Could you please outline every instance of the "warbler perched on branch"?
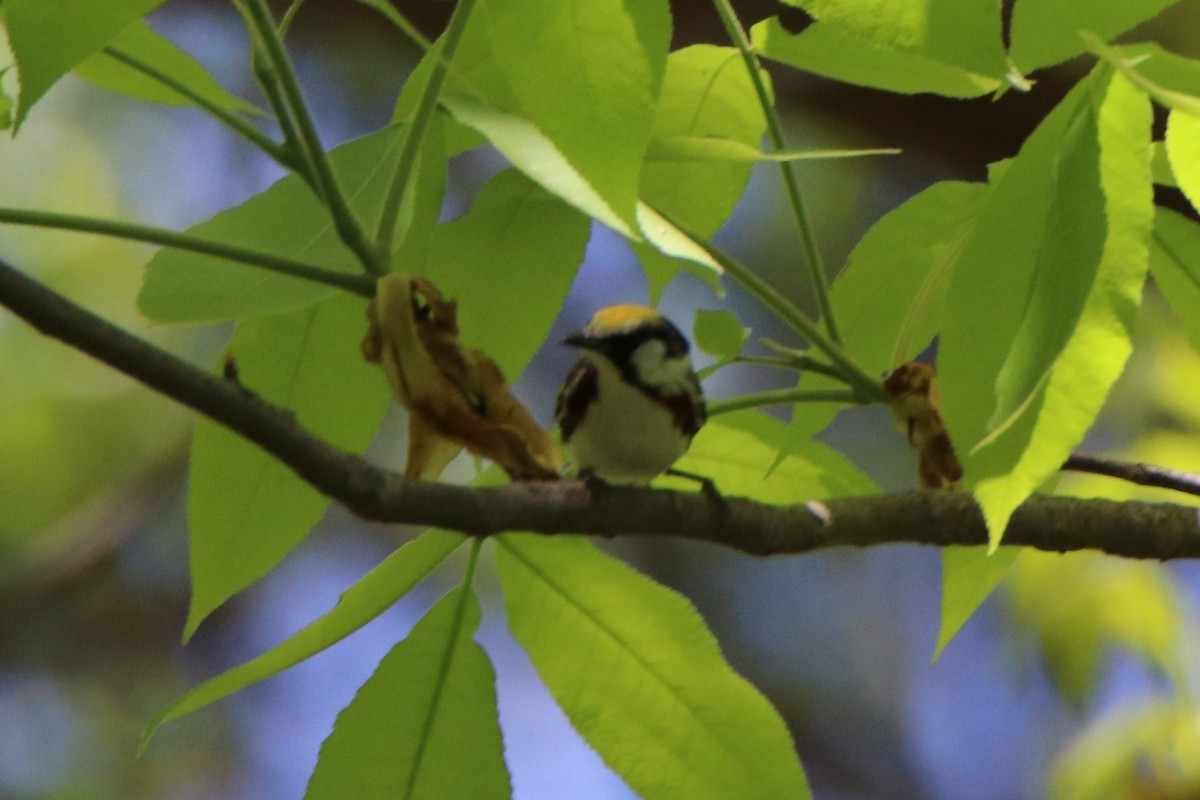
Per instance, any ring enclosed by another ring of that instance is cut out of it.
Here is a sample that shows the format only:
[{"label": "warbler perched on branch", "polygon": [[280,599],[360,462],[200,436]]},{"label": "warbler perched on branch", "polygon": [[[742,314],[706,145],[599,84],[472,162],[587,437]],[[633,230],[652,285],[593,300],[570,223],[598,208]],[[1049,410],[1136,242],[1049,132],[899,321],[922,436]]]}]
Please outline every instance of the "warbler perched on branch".
[{"label": "warbler perched on branch", "polygon": [[645,485],[668,470],[712,485],[705,479],[671,470],[673,463],[683,455],[706,418],[705,402],[689,356],[689,343],[677,327],[653,309],[635,305],[616,305],[599,310],[584,329],[567,337],[563,343],[583,350],[583,356],[568,374],[557,400],[555,416],[561,428],[563,443],[579,474],[616,484]]}]

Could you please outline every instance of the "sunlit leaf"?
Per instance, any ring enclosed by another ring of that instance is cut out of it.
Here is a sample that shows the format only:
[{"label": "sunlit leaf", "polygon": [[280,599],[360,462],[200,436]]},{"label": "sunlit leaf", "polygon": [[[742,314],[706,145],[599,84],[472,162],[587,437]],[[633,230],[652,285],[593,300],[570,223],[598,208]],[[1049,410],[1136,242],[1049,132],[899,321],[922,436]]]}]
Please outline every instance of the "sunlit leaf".
[{"label": "sunlit leaf", "polygon": [[1200,63],[1164,52],[1156,45],[1140,44],[1122,48],[1107,46],[1092,33],[1084,33],[1083,38],[1093,52],[1112,65],[1153,99],[1166,107],[1184,111],[1200,117],[1200,98],[1195,95],[1200,77]]},{"label": "sunlit leaf", "polygon": [[478,7],[491,35],[493,55],[520,107],[512,108],[539,130],[628,227],[635,227],[640,168],[649,141],[671,34],[671,18],[667,0],[640,0],[635,4],[617,0],[592,0],[586,3],[563,3],[558,0],[490,0]]},{"label": "sunlit leaf", "polygon": [[536,182],[589,215],[627,237],[639,238],[634,232],[583,175],[576,170],[556,145],[528,120],[488,105],[470,96],[446,94],[441,97],[441,104],[460,122],[480,132],[515,166]]},{"label": "sunlit leaf", "polygon": [[978,471],[975,492],[987,521],[992,544],[997,543],[1013,510],[1054,473],[1088,431],[1132,350],[1131,333],[1148,269],[1148,240],[1154,216],[1150,141],[1151,109],[1145,96],[1119,73],[1113,76],[1098,112],[1100,171],[1107,224],[1100,263],[1077,325],[1045,380],[1045,388],[1031,408],[1032,422],[1028,432],[1018,431],[1016,439],[1022,446],[1014,459],[1014,448],[998,447],[998,457],[988,457],[985,446],[980,458],[967,463],[968,476],[974,462]]},{"label": "sunlit leaf", "polygon": [[1098,122],[1090,107],[1083,107],[1070,122],[1062,140],[1042,245],[1035,263],[1031,291],[1006,358],[996,378],[996,406],[988,426],[993,432],[1009,423],[1041,387],[1052,366],[1076,328],[1086,300],[1095,281],[1103,244],[1107,210],[1101,185]]},{"label": "sunlit leaf", "polygon": [[853,249],[846,267],[831,287],[831,300],[846,348],[869,373],[880,375],[907,361],[927,347],[939,327],[946,292],[957,261],[964,248],[989,191],[987,185],[955,182],[940,182],[913,197],[878,220]]},{"label": "sunlit leaf", "polygon": [[[1072,90],[1029,136],[1018,154],[997,175],[952,274],[945,301],[938,357],[944,417],[960,456],[965,457],[988,432],[987,424],[995,408],[995,379],[1007,355],[1028,297],[1054,191],[1055,166],[1068,123],[1088,100],[1094,79],[1088,79]],[[969,463],[965,465],[968,484],[975,477]]]},{"label": "sunlit leaf", "polygon": [[[437,227],[427,274],[447,295],[458,299],[458,317],[464,343],[484,349],[513,381],[544,340],[560,310],[582,260],[590,232],[589,219],[514,169],[496,175],[480,190],[470,210],[457,220]],[[514,324],[513,309],[520,309],[520,324]],[[481,275],[491,278],[481,282]]]},{"label": "sunlit leaf", "polygon": [[509,534],[498,539],[497,557],[510,629],[530,656],[540,676],[581,735],[644,800],[671,800],[807,798],[810,794],[786,725],[764,697],[730,668],[700,616],[686,599],[605,555],[581,538]]},{"label": "sunlit leaf", "polygon": [[1090,0],[1059,0],[1051,3],[1044,0],[1017,0],[1012,11],[1010,56],[1017,66],[1026,73],[1060,62],[1084,52],[1087,46],[1079,34],[1084,31],[1092,32],[1104,40],[1109,40],[1140,23],[1151,18],[1177,0],[1107,0],[1101,3]]},{"label": "sunlit leaf", "polygon": [[21,86],[15,125],[20,126],[31,108],[58,79],[95,53],[128,26],[161,4],[162,0],[6,0],[4,7],[8,36],[19,70]]},{"label": "sunlit leaf", "polygon": [[[200,63],[142,22],[135,22],[106,44],[110,47],[117,49],[176,81],[217,106],[235,111],[256,112],[255,107],[226,91]],[[75,67],[75,74],[101,87],[126,94],[149,102],[170,105],[187,105],[190,101],[174,90],[132,68],[103,52],[98,52]]]},{"label": "sunlit leaf", "polygon": [[353,701],[338,716],[331,734],[324,742],[305,796],[307,800],[340,800],[344,798],[407,798],[414,800],[444,798],[503,799],[511,796],[497,714],[493,669],[484,651],[472,638],[481,618],[478,602],[469,588],[459,588],[446,595],[417,624],[410,634],[383,658],[371,677],[359,689]]},{"label": "sunlit leaf", "polygon": [[342,594],[332,610],[270,650],[201,684],[166,706],[147,728],[143,738],[143,745],[159,726],[171,720],[203,708],[248,686],[285,670],[339,642],[368,623],[400,599],[462,543],[463,535],[431,530],[400,548]]},{"label": "sunlit leaf", "polygon": [[[886,42],[881,38],[886,31],[881,30],[874,40],[852,27],[834,22],[817,22],[796,35],[788,32],[776,17],[767,19],[751,27],[751,38],[756,50],[764,57],[836,80],[903,94],[934,93],[950,97],[969,98],[991,93],[1002,87],[1005,70],[999,46],[999,11],[993,7],[996,26],[994,33],[980,28],[977,32],[988,44],[976,52],[1001,56],[998,62],[987,55],[987,68],[982,72],[947,58],[967,55],[965,51],[960,53],[941,53],[919,40],[914,30],[906,40]],[[892,2],[891,7],[897,9],[906,8],[906,4]]]},{"label": "sunlit leaf", "polygon": [[[300,479],[292,471],[241,436],[202,418],[197,425],[192,455],[188,511],[190,556],[193,592],[185,633],[188,637],[211,611],[270,570],[307,535],[329,504],[329,499]],[[359,346],[365,328],[363,299],[339,294],[307,309],[244,321],[237,328],[231,347],[242,383],[267,400],[293,409],[299,423],[311,432],[341,448],[353,451],[364,449],[377,430],[390,394],[378,370],[359,357]]]},{"label": "sunlit leaf", "polygon": [[[646,202],[640,201],[638,205],[638,221],[647,242],[630,242],[643,265],[650,273],[652,296],[658,294],[654,287],[655,275],[647,265],[649,258],[655,258],[657,264],[663,259],[678,259],[703,267],[697,274],[709,280],[717,293],[722,294],[716,281],[725,269],[694,239],[660,214]],[[666,268],[672,278],[675,272],[674,264]]]},{"label": "sunlit leaf", "polygon": [[1165,139],[1171,170],[1177,181],[1178,186],[1192,204],[1193,208],[1200,208],[1200,118],[1179,110],[1175,110],[1170,113]]},{"label": "sunlit leaf", "polygon": [[[198,322],[236,319],[302,308],[333,294],[335,288],[200,254],[164,248],[147,263],[145,282],[139,297],[139,308],[153,320],[168,322]],[[187,230],[196,237],[226,242],[344,272],[361,272],[362,266],[338,237],[329,213],[300,178],[292,174],[241,204]],[[330,153],[332,166],[360,221],[372,231],[378,221],[400,148],[402,128],[392,127],[338,147]]]}]

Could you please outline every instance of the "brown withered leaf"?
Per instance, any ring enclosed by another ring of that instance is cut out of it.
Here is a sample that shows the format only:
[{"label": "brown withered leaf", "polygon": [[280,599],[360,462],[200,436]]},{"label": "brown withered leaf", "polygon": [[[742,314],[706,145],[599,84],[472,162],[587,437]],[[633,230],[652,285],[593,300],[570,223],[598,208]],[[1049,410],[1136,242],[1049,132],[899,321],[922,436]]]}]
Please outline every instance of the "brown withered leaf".
[{"label": "brown withered leaf", "polygon": [[963,476],[963,469],[956,456],[941,414],[940,393],[935,370],[931,365],[920,362],[908,362],[897,367],[883,382],[884,388],[892,398],[891,409],[899,427],[906,431],[909,442],[919,449],[919,484],[924,488],[958,488]]},{"label": "brown withered leaf", "polygon": [[405,477],[435,479],[463,447],[500,465],[513,479],[549,479],[558,477],[562,464],[557,446],[533,419],[526,408],[514,397],[498,365],[481,350],[464,347],[458,339],[457,302],[445,299],[435,284],[419,276],[393,274],[380,278],[367,312],[369,328],[361,346],[365,359],[382,367],[398,400],[408,409],[410,416],[409,449]]}]

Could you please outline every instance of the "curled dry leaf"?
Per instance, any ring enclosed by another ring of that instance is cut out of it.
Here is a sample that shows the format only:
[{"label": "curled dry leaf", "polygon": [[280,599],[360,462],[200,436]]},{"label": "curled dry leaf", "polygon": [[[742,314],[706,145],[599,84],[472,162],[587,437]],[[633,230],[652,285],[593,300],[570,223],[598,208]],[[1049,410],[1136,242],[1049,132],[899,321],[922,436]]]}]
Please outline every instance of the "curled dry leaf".
[{"label": "curled dry leaf", "polygon": [[899,427],[906,431],[909,442],[919,449],[920,458],[918,471],[920,485],[924,488],[957,488],[963,476],[963,469],[956,456],[941,414],[940,393],[935,370],[932,366],[919,362],[908,362],[897,367],[883,382],[884,388],[892,398],[891,409]]},{"label": "curled dry leaf", "polygon": [[482,351],[464,347],[458,339],[457,302],[445,299],[434,283],[417,276],[394,274],[381,278],[367,312],[369,328],[361,349],[366,360],[381,365],[398,400],[408,409],[410,416],[409,449],[405,477],[435,479],[463,447],[498,464],[514,479],[546,479],[558,477],[562,464],[558,448],[512,393],[498,365]]}]

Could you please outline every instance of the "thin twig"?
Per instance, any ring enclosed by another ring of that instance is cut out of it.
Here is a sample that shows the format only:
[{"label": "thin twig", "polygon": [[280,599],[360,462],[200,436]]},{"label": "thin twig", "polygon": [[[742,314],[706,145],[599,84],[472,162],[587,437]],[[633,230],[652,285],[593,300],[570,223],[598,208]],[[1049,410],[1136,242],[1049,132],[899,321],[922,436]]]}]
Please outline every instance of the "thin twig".
[{"label": "thin twig", "polygon": [[[809,265],[814,291],[825,326],[831,340],[838,344],[842,343],[829,297],[827,278],[813,228],[792,165],[786,161],[780,161],[778,165],[804,248]],[[714,0],[714,5],[731,40],[741,53],[768,125],[768,130],[774,149],[780,151],[788,149],[781,121],[763,77],[759,60],[729,0]]]},{"label": "thin twig", "polygon": [[844,390],[823,390],[785,389],[753,393],[722,400],[712,401],[707,404],[708,416],[714,416],[738,410],[776,405],[788,405],[809,402],[825,402],[852,405],[860,405],[867,404],[857,392]]},{"label": "thin twig", "polygon": [[334,174],[265,0],[247,0],[246,6],[257,38],[264,49],[274,77],[277,81],[300,144],[314,173],[315,183],[321,187],[321,194],[331,214],[340,238],[357,255],[366,272],[377,275],[386,274],[390,268],[390,257],[378,250],[371,241],[351,208]]},{"label": "thin twig", "polygon": [[654,210],[702,249],[734,279],[777,317],[829,358],[845,380],[865,397],[885,403],[890,399],[879,381],[860,368],[841,346],[827,337],[812,319],[781,293],[747,267],[707,239],[698,235],[679,220],[659,209]]},{"label": "thin twig", "polygon": [[440,41],[439,58],[433,62],[427,83],[423,90],[416,109],[405,128],[401,152],[393,178],[388,190],[375,239],[375,245],[382,253],[392,253],[393,237],[405,195],[411,182],[424,134],[437,107],[437,102],[448,73],[448,65],[452,61],[475,4],[475,0],[460,0]]},{"label": "thin twig", "polygon": [[1192,495],[1200,495],[1200,474],[1180,471],[1142,462],[1128,462],[1110,459],[1089,454],[1075,453],[1070,456],[1061,468],[1065,471],[1072,471],[1102,475],[1144,486],[1168,489]]},{"label": "thin twig", "polygon": [[[335,448],[299,426],[290,411],[266,402],[235,383],[208,373],[92,314],[0,261],[0,303],[41,331],[108,364],[236,432],[280,460],[312,486],[364,519],[438,526],[479,536],[514,530],[554,534],[669,536],[717,543],[753,554],[803,553],[833,547],[911,543],[936,546],[988,544],[987,531],[978,508],[970,494],[942,491],[832,499],[780,507],[726,495],[718,505],[702,493],[613,486],[597,492],[581,481],[532,482],[482,488],[408,480]],[[1164,504],[1034,496],[1016,511],[1006,531],[1004,542],[1058,552],[1094,549],[1126,557],[1160,559],[1200,557],[1200,529],[1195,508]]]},{"label": "thin twig", "polygon": [[199,238],[189,234],[139,224],[49,212],[6,208],[0,208],[0,223],[82,232],[165,246],[212,256],[335,287],[369,298],[375,294],[375,281],[367,276],[331,270],[295,260],[221,242]]},{"label": "thin twig", "polygon": [[253,125],[235,114],[213,102],[156,68],[117,48],[109,46],[102,51],[107,55],[172,90],[215,118],[231,130],[241,136],[290,172],[295,167],[284,148]]}]

